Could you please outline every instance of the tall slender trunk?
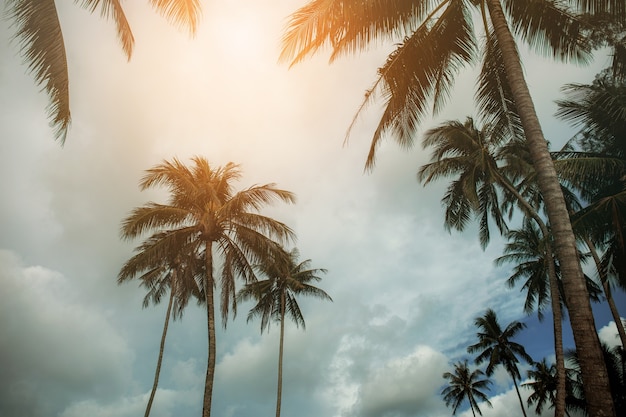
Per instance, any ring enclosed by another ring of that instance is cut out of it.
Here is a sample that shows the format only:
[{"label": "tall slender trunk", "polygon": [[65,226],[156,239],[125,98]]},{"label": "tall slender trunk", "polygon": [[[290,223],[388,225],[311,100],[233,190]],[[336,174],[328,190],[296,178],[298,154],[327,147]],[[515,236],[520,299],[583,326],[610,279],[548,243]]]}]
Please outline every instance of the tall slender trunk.
[{"label": "tall slender trunk", "polygon": [[277,394],[276,417],[280,417],[281,406],[282,392],[282,374],[283,366],[284,332],[285,305],[285,296],[283,292],[281,292],[280,300],[281,304],[281,310],[280,333],[279,350],[278,371]]},{"label": "tall slender trunk", "polygon": [[582,270],[578,258],[575,240],[564,199],[552,160],[524,77],[520,59],[499,0],[486,0],[496,36],[501,49],[506,73],[523,127],[526,139],[536,173],[538,185],[544,199],[555,242],[556,252],[561,269],[565,297],[569,311],[571,325],[580,362],[585,394],[588,401],[588,410],[591,417],[616,416],[610,392],[607,370],[603,358]]},{"label": "tall slender trunk", "polygon": [[555,417],[564,417],[565,412],[566,392],[566,372],[563,345],[561,298],[555,269],[551,247],[549,242],[547,242],[548,261],[550,288],[551,307],[553,315],[553,326],[555,353],[555,358],[557,374],[557,383],[555,401]]},{"label": "tall slender trunk", "polygon": [[514,385],[520,404],[522,411],[524,417],[527,417],[526,409],[525,408],[521,395],[519,391],[519,388],[516,379],[517,378],[513,375],[511,375],[512,379],[513,379]]},{"label": "tall slender trunk", "polygon": [[590,250],[596,266],[609,308],[616,325],[623,349],[626,349],[626,332],[621,318],[614,301],[606,272],[606,270],[602,267],[600,258],[597,252],[595,245],[586,237],[585,241]]},{"label": "tall slender trunk", "polygon": [[210,417],[212,397],[212,391],[214,379],[216,350],[215,331],[214,296],[213,261],[212,256],[212,246],[210,242],[206,242],[205,261],[206,273],[204,279],[205,293],[205,297],[207,312],[208,338],[208,356],[203,405],[203,417]]},{"label": "tall slender trunk", "polygon": [[565,360],[563,348],[562,316],[561,303],[561,298],[556,273],[552,248],[550,241],[550,232],[547,226],[534,207],[532,207],[505,177],[499,176],[499,183],[515,196],[517,200],[523,208],[527,215],[534,219],[540,230],[545,241],[546,255],[548,262],[548,271],[552,312],[553,318],[553,330],[555,354],[555,359],[557,371],[557,388],[555,400],[555,417],[563,417],[565,412],[566,394],[566,379]]},{"label": "tall slender trunk", "polygon": [[152,390],[147,405],[144,416],[147,417],[149,416],[150,412],[157,388],[159,379],[162,362],[165,343],[173,302],[174,296],[174,292],[173,288],[170,288],[170,294],[164,325],[160,343],[160,347],[155,375]]}]

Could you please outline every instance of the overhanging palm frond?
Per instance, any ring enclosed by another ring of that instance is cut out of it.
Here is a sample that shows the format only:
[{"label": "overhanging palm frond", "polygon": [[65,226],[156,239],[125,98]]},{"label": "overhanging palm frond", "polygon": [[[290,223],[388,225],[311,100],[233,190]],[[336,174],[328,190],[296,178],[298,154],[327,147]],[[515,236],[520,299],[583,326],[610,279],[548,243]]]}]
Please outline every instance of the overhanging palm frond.
[{"label": "overhanging palm frond", "polygon": [[331,62],[342,54],[355,52],[364,49],[377,39],[391,39],[395,37],[403,38],[415,23],[431,12],[431,2],[423,1],[409,2],[401,0],[386,0],[373,2],[326,0],[315,0],[304,6],[292,14],[282,40],[282,49],[278,61],[289,62],[292,67],[328,44],[332,49]]},{"label": "overhanging palm frond", "polygon": [[[453,0],[449,2],[435,22],[425,22],[389,56],[384,66],[378,70],[380,79],[376,83],[385,101],[385,109],[372,139],[365,169],[370,170],[374,167],[376,151],[386,133],[392,133],[394,140],[404,148],[411,147],[420,122],[427,114],[429,109],[428,100],[433,99],[433,110],[435,114],[441,107],[452,87],[454,75],[464,65],[472,62],[475,57],[475,41],[471,21],[465,2]],[[368,94],[365,100],[369,101],[372,94]]]},{"label": "overhanging palm frond", "polygon": [[117,30],[118,38],[127,57],[130,60],[133,51],[134,41],[134,37],[122,7],[120,0],[82,0],[82,6],[91,12],[93,12],[100,6],[102,16],[106,18],[113,17]]},{"label": "overhanging palm frond", "polygon": [[22,55],[28,66],[28,70],[32,73],[37,84],[42,86],[49,98],[49,103],[47,110],[50,123],[55,132],[55,139],[64,145],[71,121],[68,72],[64,41],[54,0],[8,0],[8,7],[9,16],[16,27],[15,39],[18,41]]},{"label": "overhanging palm frond", "polygon": [[170,22],[183,27],[187,27],[191,35],[195,35],[197,28],[201,12],[201,4],[199,0],[150,0],[150,2],[157,11],[167,18]]},{"label": "overhanging palm frond", "polygon": [[583,24],[574,14],[566,10],[560,5],[555,2],[546,0],[507,0],[503,2],[506,10],[511,18],[511,25],[514,32],[530,46],[542,53],[564,61],[573,61],[579,63],[588,62],[592,57],[587,43],[583,41]]}]

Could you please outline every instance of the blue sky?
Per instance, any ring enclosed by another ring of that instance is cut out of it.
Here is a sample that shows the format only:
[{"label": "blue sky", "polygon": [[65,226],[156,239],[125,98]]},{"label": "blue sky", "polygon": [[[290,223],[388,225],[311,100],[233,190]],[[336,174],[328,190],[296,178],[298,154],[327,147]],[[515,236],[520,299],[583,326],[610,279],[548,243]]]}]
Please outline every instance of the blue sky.
[{"label": "blue sky", "polygon": [[[125,2],[137,44],[132,60],[127,62],[116,40],[113,25],[71,3],[59,5],[70,67],[73,124],[64,147],[54,142],[45,115],[47,100],[24,69],[6,20],[0,21],[0,80],[2,113],[0,117],[0,283],[0,328],[4,336],[0,342],[0,416],[135,416],[143,413],[151,385],[166,305],[140,309],[144,291],[134,283],[117,286],[116,274],[137,243],[119,240],[119,223],[136,205],[167,198],[161,190],[140,192],[137,185],[145,170],[165,159],[204,156],[214,164],[241,163],[243,177],[237,188],[270,181],[297,194],[297,205],[276,205],[263,211],[294,228],[301,257],[328,271],[319,285],[333,297],[333,303],[302,299],[307,331],[287,325],[283,415],[351,417],[437,417],[450,415],[438,394],[445,373],[474,340],[473,319],[489,307],[495,309],[502,323],[524,319],[530,326],[519,338],[537,360],[551,351],[550,315],[540,326],[522,311],[523,295],[504,284],[511,270],[493,265],[504,243],[496,236],[483,252],[473,225],[463,234],[444,231],[441,204],[445,181],[425,188],[416,182],[416,172],[430,157],[419,145],[406,152],[388,140],[381,146],[375,172],[363,174],[363,167],[378,114],[375,105],[360,118],[346,147],[343,143],[346,130],[389,49],[389,45],[329,64],[324,53],[291,69],[277,63],[279,42],[287,18],[301,3],[278,1],[271,4],[203,2],[204,12],[197,36],[193,39],[169,25],[144,2]],[[253,417],[274,412],[278,328],[261,336],[257,322],[246,324],[247,305],[241,305],[237,318],[217,334],[218,353],[213,408],[214,416]],[[172,324],[168,337],[160,387],[152,413],[156,417],[200,415],[206,356],[205,312],[191,304],[182,319]],[[553,118],[560,87],[567,82],[589,82],[608,61],[602,57],[588,67],[557,65],[535,56],[524,61],[529,83],[547,137],[555,145],[569,138],[574,130]],[[452,100],[441,115],[424,123],[424,130],[446,120],[472,116],[473,73],[460,74]],[[514,415],[517,401],[506,376],[497,372],[493,410],[483,409],[485,417]],[[599,306],[597,328],[610,335],[608,309]],[[626,304],[622,293],[617,306]]]}]

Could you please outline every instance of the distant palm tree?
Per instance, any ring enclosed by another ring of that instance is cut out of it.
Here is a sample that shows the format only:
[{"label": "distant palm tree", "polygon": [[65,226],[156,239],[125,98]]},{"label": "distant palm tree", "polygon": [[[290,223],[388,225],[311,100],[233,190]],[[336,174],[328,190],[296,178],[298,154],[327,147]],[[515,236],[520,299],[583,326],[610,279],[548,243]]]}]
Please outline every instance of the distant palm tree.
[{"label": "distant palm tree", "polygon": [[518,356],[529,363],[533,363],[532,359],[526,352],[523,346],[517,343],[512,340],[519,332],[525,328],[525,324],[517,321],[512,322],[502,329],[497,319],[496,313],[492,309],[488,309],[483,316],[475,318],[475,324],[479,330],[477,334],[479,341],[475,344],[468,347],[467,350],[470,353],[479,353],[475,360],[478,365],[487,361],[486,375],[491,376],[497,366],[503,366],[512,379],[524,416],[526,417],[526,411],[518,387],[517,381],[521,379],[520,373],[517,364],[519,363]]},{"label": "distant palm tree", "polygon": [[213,168],[203,157],[193,157],[193,166],[189,168],[178,160],[165,161],[149,170],[140,183],[141,190],[161,185],[166,186],[170,192],[169,201],[165,204],[150,202],[133,210],[122,224],[122,236],[127,239],[136,238],[149,231],[168,232],[168,239],[163,241],[162,253],[180,254],[186,256],[198,255],[203,261],[204,274],[201,285],[207,310],[208,344],[208,357],[203,406],[203,417],[210,416],[216,354],[214,289],[216,282],[214,275],[214,255],[221,257],[221,312],[224,327],[231,307],[236,312],[235,280],[238,276],[248,283],[256,280],[253,266],[271,257],[282,243],[294,238],[294,232],[283,223],[257,213],[263,206],[277,200],[290,203],[296,201],[292,192],[276,189],[274,184],[256,185],[235,193],[231,183],[242,175],[237,164],[229,163],[222,167]]},{"label": "distant palm tree", "polygon": [[488,389],[491,382],[488,378],[480,379],[485,373],[479,369],[470,372],[467,359],[462,362],[454,363],[454,372],[445,372],[442,377],[449,381],[447,386],[443,389],[441,393],[447,406],[453,406],[452,414],[454,415],[464,400],[468,401],[474,417],[477,411],[479,415],[483,415],[478,405],[477,400],[482,401],[490,407],[493,407],[487,396],[482,390]]},{"label": "distant palm tree", "polygon": [[[71,119],[70,107],[68,67],[62,30],[58,16],[55,0],[8,0],[8,15],[16,27],[15,37],[19,42],[21,51],[29,69],[33,74],[37,84],[42,85],[49,98],[48,114],[55,131],[55,137],[63,144],[67,135]],[[78,3],[90,12],[95,12],[98,8],[103,17],[112,17],[116,24],[118,36],[125,54],[129,60],[133,52],[134,38],[120,0],[83,0]],[[152,6],[169,20],[174,23],[188,27],[191,34],[195,33],[200,13],[200,0],[149,0]]]},{"label": "distant palm tree", "polygon": [[202,302],[198,284],[204,273],[202,260],[193,254],[187,255],[183,249],[176,252],[169,251],[170,245],[164,243],[173,236],[168,232],[162,232],[152,236],[135,249],[137,253],[124,264],[118,276],[118,283],[122,283],[134,278],[138,275],[142,286],[149,289],[143,301],[143,308],[147,307],[151,303],[158,304],[165,293],[169,291],[169,299],[161,339],[159,352],[153,385],[144,416],[149,416],[158,385],[169,322],[171,315],[174,319],[182,317],[183,311],[192,295]]},{"label": "distant palm tree", "polygon": [[252,299],[257,301],[256,305],[251,309],[248,315],[248,321],[257,316],[261,316],[261,333],[265,329],[269,329],[270,321],[280,322],[280,331],[276,417],[280,417],[282,392],[282,382],[284,339],[284,323],[286,314],[299,326],[305,327],[305,321],[295,296],[304,295],[311,296],[332,301],[331,297],[324,291],[310,284],[313,281],[318,281],[322,279],[316,274],[328,272],[324,269],[310,269],[310,259],[298,263],[299,253],[297,248],[288,253],[283,251],[274,259],[259,265],[259,269],[266,279],[247,284],[238,294],[237,298],[241,301]]},{"label": "distant palm tree", "polygon": [[[527,400],[528,407],[536,403],[535,412],[537,415],[541,415],[544,407],[549,403],[549,408],[553,408],[556,403],[557,382],[556,369],[556,364],[548,365],[545,358],[540,362],[533,363],[534,369],[526,371],[531,381],[521,385],[533,391]],[[565,409],[565,412],[569,417],[569,413]]]}]

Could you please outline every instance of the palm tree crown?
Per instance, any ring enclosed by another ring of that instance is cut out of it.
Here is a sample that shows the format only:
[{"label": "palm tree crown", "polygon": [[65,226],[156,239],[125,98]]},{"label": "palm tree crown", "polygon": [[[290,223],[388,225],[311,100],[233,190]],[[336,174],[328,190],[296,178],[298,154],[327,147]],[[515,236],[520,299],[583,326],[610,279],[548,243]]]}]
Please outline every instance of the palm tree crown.
[{"label": "palm tree crown", "polygon": [[473,416],[477,412],[482,416],[477,400],[482,401],[490,407],[493,407],[487,396],[482,390],[488,389],[491,382],[488,378],[480,379],[485,373],[479,369],[470,372],[467,359],[462,362],[454,363],[454,372],[445,372],[442,377],[449,381],[447,386],[442,390],[441,394],[445,402],[448,407],[452,405],[453,409],[452,414],[454,415],[462,403],[466,398],[469,403]]},{"label": "palm tree crown", "polygon": [[284,314],[289,316],[296,325],[305,328],[305,321],[297,302],[296,296],[301,295],[311,296],[332,301],[331,297],[324,291],[310,284],[312,282],[321,280],[320,273],[327,273],[326,269],[310,269],[311,259],[298,262],[299,252],[295,247],[291,252],[279,252],[277,259],[257,266],[261,273],[266,279],[248,284],[238,293],[238,300],[254,299],[258,301],[248,314],[248,322],[255,317],[261,317],[261,331],[268,329],[272,320],[278,323],[282,322]]}]

